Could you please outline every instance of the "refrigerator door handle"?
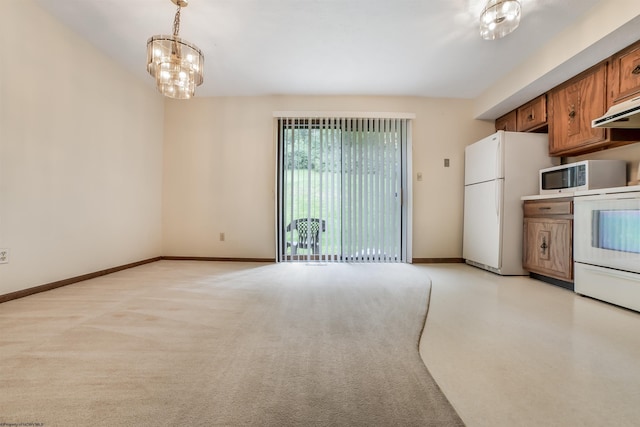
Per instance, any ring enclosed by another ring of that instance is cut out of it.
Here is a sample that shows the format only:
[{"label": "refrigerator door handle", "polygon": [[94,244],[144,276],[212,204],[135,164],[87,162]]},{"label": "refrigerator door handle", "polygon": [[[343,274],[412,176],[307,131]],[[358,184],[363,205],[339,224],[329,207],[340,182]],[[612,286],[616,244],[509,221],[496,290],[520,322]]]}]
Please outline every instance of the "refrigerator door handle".
[{"label": "refrigerator door handle", "polygon": [[500,221],[500,209],[499,211],[500,205],[500,197],[501,199],[500,188],[499,181],[495,181],[495,191],[494,189],[495,198],[494,196],[496,215],[496,222],[499,223]]},{"label": "refrigerator door handle", "polygon": [[496,146],[495,163],[495,173],[494,177],[497,178],[501,178],[501,164],[500,166],[501,160],[500,156],[501,152],[501,142],[499,139],[498,142]]}]

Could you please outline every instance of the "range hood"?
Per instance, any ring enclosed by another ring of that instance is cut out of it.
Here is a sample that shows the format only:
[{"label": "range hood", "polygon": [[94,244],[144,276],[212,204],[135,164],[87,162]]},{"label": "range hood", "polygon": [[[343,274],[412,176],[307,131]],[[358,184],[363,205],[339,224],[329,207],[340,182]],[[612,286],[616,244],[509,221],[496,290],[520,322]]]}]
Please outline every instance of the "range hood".
[{"label": "range hood", "polygon": [[636,128],[640,129],[640,96],[612,106],[602,117],[592,120],[592,128]]}]

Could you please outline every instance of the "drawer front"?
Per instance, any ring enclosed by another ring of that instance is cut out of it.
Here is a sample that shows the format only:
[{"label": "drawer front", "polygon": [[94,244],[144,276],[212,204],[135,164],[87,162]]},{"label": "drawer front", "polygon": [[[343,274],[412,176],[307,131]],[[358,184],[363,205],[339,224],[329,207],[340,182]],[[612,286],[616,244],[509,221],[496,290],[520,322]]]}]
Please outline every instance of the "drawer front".
[{"label": "drawer front", "polygon": [[547,122],[547,108],[546,95],[542,95],[517,109],[517,130],[523,132],[535,129],[546,124]]},{"label": "drawer front", "polygon": [[640,311],[640,275],[616,270],[603,268],[579,263],[575,263],[575,292],[579,294],[588,296],[631,309],[636,311]]},{"label": "drawer front", "polygon": [[560,201],[549,201],[537,202],[525,201],[524,206],[524,216],[536,216],[559,215],[571,215],[573,212],[573,202],[570,200],[564,200]]}]

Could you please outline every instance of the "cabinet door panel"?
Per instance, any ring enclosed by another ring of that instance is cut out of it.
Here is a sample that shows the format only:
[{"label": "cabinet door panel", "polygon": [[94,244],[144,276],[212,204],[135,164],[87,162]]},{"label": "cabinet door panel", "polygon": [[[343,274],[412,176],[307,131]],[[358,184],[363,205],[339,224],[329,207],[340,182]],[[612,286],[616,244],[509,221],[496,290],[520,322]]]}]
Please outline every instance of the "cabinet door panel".
[{"label": "cabinet door panel", "polygon": [[564,219],[532,218],[524,218],[524,246],[523,265],[526,270],[563,280],[572,281],[573,277],[572,252],[572,220]]},{"label": "cabinet door panel", "polygon": [[640,93],[640,42],[638,42],[615,55],[610,59],[608,80],[609,94],[609,106],[621,102],[634,96]]},{"label": "cabinet door panel", "polygon": [[549,106],[551,118],[549,124],[550,154],[560,154],[569,150],[573,150],[606,140],[605,128],[591,128],[591,120],[604,114],[606,103],[605,85],[606,81],[606,68],[604,64],[597,67],[565,86],[552,90],[549,95]]},{"label": "cabinet door panel", "polygon": [[495,122],[495,127],[496,131],[502,130],[505,131],[513,131],[513,132],[517,131],[517,116],[516,109],[499,118]]},{"label": "cabinet door panel", "polygon": [[547,106],[546,95],[541,95],[541,96],[531,101],[517,109],[517,130],[523,132],[535,130],[547,124]]}]

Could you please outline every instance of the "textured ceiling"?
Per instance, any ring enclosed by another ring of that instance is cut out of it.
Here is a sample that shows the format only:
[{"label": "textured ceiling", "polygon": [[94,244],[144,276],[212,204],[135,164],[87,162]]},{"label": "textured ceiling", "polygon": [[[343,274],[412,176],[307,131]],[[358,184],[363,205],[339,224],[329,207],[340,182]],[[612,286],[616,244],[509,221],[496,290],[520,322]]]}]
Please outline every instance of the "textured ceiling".
[{"label": "textured ceiling", "polygon": [[[596,4],[599,0],[522,0],[523,18],[519,28],[509,36],[495,41],[484,41],[478,35],[478,16],[486,0],[190,0],[190,5],[182,10],[180,36],[200,47],[205,55],[205,82],[196,92],[197,96],[298,95],[408,95],[438,97],[475,98]],[[40,5],[87,40],[136,74],[154,84],[145,71],[146,41],[153,34],[171,34],[176,6],[169,0],[36,0]]]}]

